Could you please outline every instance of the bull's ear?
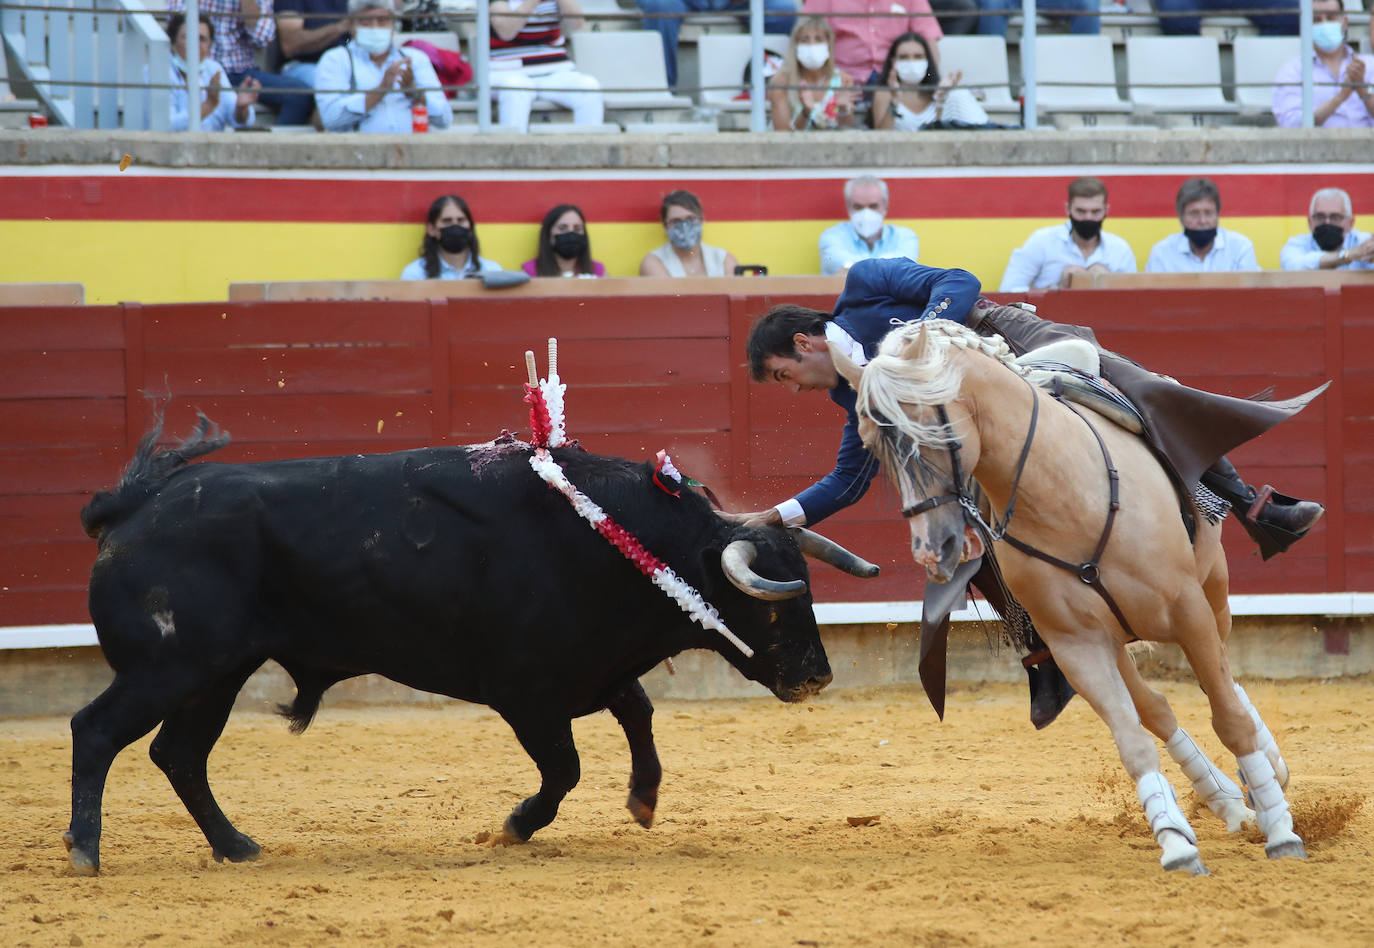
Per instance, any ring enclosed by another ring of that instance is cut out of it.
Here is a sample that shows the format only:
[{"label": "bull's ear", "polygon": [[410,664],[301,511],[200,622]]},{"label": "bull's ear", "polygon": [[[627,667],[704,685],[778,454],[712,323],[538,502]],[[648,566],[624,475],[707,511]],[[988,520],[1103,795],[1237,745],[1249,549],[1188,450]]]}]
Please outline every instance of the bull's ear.
[{"label": "bull's ear", "polygon": [[863,369],[854,362],[836,346],[831,346],[829,350],[834,364],[838,372],[854,390],[858,391]]},{"label": "bull's ear", "polygon": [[908,361],[918,361],[923,357],[929,344],[928,327],[922,322],[919,331],[914,338],[908,339],[901,352],[901,358]]}]

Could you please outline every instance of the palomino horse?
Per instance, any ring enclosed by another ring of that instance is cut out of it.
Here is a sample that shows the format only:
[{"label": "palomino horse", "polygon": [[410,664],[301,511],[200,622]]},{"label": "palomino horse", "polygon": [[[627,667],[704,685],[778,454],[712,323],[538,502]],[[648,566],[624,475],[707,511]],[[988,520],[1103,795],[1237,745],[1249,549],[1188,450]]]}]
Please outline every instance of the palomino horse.
[{"label": "palomino horse", "polygon": [[[990,539],[1008,587],[1024,606],[1069,681],[1109,727],[1161,852],[1163,868],[1205,873],[1194,834],[1161,770],[1158,751],[1145,728],[1161,738],[1199,795],[1233,832],[1254,819],[1264,833],[1269,857],[1306,856],[1283,793],[1288,773],[1271,735],[1230,672],[1225,640],[1230,630],[1227,565],[1217,523],[1197,516],[1195,543],[1190,541],[1171,482],[1143,440],[1090,411],[1069,406],[1028,383],[1000,337],[983,338],[963,326],[940,319],[901,326],[886,337],[876,357],[862,370],[836,352],[836,367],[857,391],[861,437],[893,479],[910,526],[913,556],[935,582],[948,582],[960,562],[982,555]],[[1165,698],[1144,683],[1125,647],[1136,638],[1179,644],[1211,704],[1213,728],[1236,760],[1256,811],[1251,814],[1238,789],[1181,729]],[[981,487],[996,516],[985,518],[966,490],[970,479]]]}]

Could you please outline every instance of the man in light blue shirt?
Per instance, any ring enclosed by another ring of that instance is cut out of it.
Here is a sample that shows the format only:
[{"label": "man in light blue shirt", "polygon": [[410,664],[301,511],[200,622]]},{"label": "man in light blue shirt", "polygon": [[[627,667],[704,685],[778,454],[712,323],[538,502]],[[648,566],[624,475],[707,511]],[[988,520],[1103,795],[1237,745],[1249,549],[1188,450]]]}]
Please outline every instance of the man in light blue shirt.
[{"label": "man in light blue shirt", "polygon": [[452,123],[452,111],[429,58],[417,50],[395,45],[395,14],[384,0],[349,0],[348,7],[352,39],[345,45],[329,49],[320,58],[315,76],[316,101],[325,130],[385,133],[411,133],[413,104],[426,106],[430,128],[446,128]]},{"label": "man in light blue shirt", "polygon": [[1348,193],[1340,188],[1325,188],[1315,192],[1309,206],[1309,232],[1291,237],[1285,244],[1280,253],[1281,268],[1285,270],[1374,270],[1374,240],[1370,234],[1353,229],[1354,216],[1352,203]]},{"label": "man in light blue shirt", "polygon": [[1013,251],[999,288],[1000,292],[1021,292],[1026,290],[1065,287],[1073,273],[1090,272],[1138,272],[1133,250],[1122,238],[1102,231],[1102,223],[1108,212],[1106,187],[1098,178],[1082,177],[1070,182],[1065,210],[1069,219],[1067,223],[1054,225],[1035,231],[1023,246]]},{"label": "man in light blue shirt", "polygon": [[1160,241],[1151,250],[1145,270],[1159,273],[1260,271],[1252,241],[1244,235],[1219,227],[1220,196],[1216,185],[1208,178],[1199,177],[1186,180],[1181,186],[1176,196],[1176,211],[1184,230]]},{"label": "man in light blue shirt", "polygon": [[818,243],[822,275],[829,275],[842,272],[859,260],[904,257],[916,262],[920,251],[917,235],[910,228],[883,224],[888,208],[888,188],[882,180],[869,174],[849,180],[845,185],[843,194],[850,220],[833,225],[822,233]]}]

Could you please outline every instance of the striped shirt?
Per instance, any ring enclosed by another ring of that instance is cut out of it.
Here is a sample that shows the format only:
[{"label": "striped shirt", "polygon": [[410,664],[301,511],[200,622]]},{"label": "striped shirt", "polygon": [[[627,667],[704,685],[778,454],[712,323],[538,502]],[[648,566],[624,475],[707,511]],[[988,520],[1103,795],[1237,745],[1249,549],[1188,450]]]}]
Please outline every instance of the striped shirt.
[{"label": "striped shirt", "polygon": [[[252,29],[247,29],[241,14],[241,0],[199,0],[199,16],[210,20],[215,31],[210,56],[221,63],[228,73],[244,72],[257,67],[257,51],[271,43],[276,34],[276,25],[273,16],[273,0],[257,0],[261,15]],[[185,12],[185,0],[167,0],[168,12]]]},{"label": "striped shirt", "polygon": [[[565,48],[565,39],[560,28],[561,16],[557,0],[540,0],[518,33],[509,40],[500,39],[493,26],[490,37],[490,64],[493,69],[544,67],[569,61]],[[494,19],[502,14],[493,14]]]}]

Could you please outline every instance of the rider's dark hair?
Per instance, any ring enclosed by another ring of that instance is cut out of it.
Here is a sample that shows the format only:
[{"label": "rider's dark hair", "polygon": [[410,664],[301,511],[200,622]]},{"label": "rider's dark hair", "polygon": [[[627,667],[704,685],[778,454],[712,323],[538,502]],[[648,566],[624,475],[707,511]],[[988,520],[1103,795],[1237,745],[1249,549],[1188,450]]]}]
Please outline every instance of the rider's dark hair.
[{"label": "rider's dark hair", "polygon": [[768,381],[768,376],[765,361],[770,356],[779,356],[792,359],[799,359],[793,338],[796,333],[824,336],[825,324],[832,319],[832,314],[793,304],[779,304],[757,319],[751,328],[746,346],[751,378],[759,382]]}]

